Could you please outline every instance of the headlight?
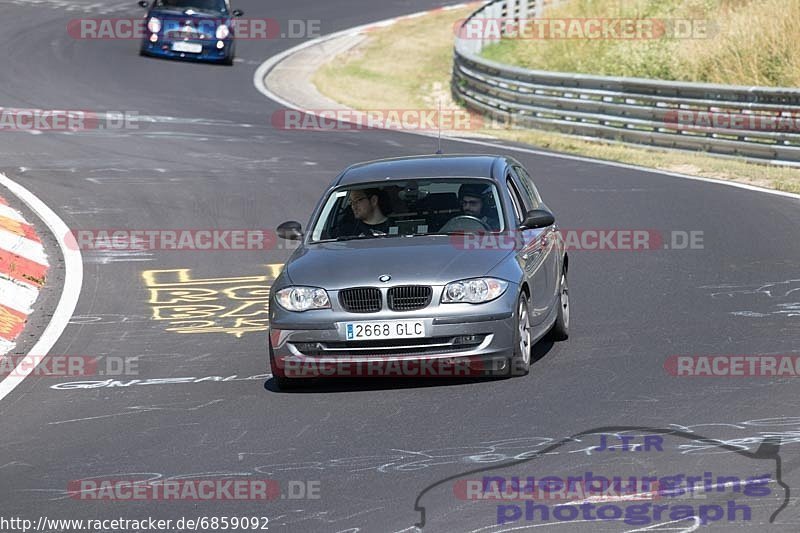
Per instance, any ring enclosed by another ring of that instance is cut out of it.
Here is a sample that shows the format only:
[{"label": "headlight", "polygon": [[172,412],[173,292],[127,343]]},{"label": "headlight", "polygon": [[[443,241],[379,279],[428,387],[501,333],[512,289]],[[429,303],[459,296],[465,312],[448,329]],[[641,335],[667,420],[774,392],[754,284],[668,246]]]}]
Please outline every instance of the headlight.
[{"label": "headlight", "polygon": [[285,288],[280,290],[276,293],[277,301],[285,310],[301,312],[312,309],[317,309],[330,308],[330,302],[326,291],[320,288],[310,287],[295,286]]},{"label": "headlight", "polygon": [[223,39],[227,38],[230,34],[230,32],[228,26],[224,24],[222,24],[216,28],[216,38],[219,39]]},{"label": "headlight", "polygon": [[161,27],[161,22],[158,18],[154,17],[151,17],[148,21],[147,26],[148,30],[152,33],[157,33],[160,31]]},{"label": "headlight", "polygon": [[481,303],[490,301],[496,299],[504,293],[508,285],[508,282],[493,278],[477,278],[457,281],[447,284],[444,289],[441,300],[442,303]]}]

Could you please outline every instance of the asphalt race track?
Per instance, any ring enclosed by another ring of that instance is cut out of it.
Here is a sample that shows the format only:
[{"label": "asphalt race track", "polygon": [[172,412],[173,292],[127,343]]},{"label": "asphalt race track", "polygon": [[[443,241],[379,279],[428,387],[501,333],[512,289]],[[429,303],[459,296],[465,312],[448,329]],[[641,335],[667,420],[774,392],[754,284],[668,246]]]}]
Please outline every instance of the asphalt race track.
[{"label": "asphalt race track", "polygon": [[[499,531],[546,523],[526,517],[525,502],[467,502],[457,495],[458,481],[496,476],[701,476],[769,477],[769,494],[747,495],[722,486],[704,497],[677,502],[694,507],[718,505],[725,512],[708,526],[719,531],[800,531],[800,416],[797,379],[768,377],[673,377],[663,365],[674,354],[800,354],[800,203],[797,199],[626,168],[444,140],[444,152],[508,153],[529,167],[562,228],[703,232],[703,248],[638,251],[571,251],[572,336],[567,342],[535,347],[539,358],[526,378],[458,382],[371,380],[281,394],[267,380],[264,326],[203,332],[176,326],[153,299],[181,281],[212,290],[226,311],[241,300],[257,300],[290,250],[186,252],[83,253],[85,280],[74,317],[50,353],[138,359],[137,374],[113,378],[30,377],[0,402],[0,514],[3,518],[166,519],[231,516],[268,518],[270,531],[411,532],[418,522],[428,531]],[[295,132],[273,129],[269,116],[280,107],[253,88],[253,71],[267,58],[300,42],[288,39],[241,41],[234,68],[139,57],[137,41],[71,39],[65,28],[72,18],[142,16],[134,1],[88,0],[32,2],[1,0],[0,103],[2,107],[131,111],[154,119],[133,129],[74,132],[0,132],[0,172],[32,191],[73,228],[273,228],[288,218],[305,222],[322,191],[343,167],[361,160],[435,152],[432,139],[400,132]],[[282,495],[273,500],[121,501],[87,499],[68,491],[73,481],[85,480],[268,479],[279,482]],[[238,0],[247,17],[320,20],[323,34],[440,5],[427,0],[348,0],[275,2]],[[586,518],[550,519],[546,531],[695,530],[701,520],[664,514],[646,523]],[[623,432],[622,425],[638,435],[661,435],[664,444],[645,451],[597,451],[600,431]],[[728,516],[731,501],[752,511]],[[158,383],[145,380],[191,378]]]}]

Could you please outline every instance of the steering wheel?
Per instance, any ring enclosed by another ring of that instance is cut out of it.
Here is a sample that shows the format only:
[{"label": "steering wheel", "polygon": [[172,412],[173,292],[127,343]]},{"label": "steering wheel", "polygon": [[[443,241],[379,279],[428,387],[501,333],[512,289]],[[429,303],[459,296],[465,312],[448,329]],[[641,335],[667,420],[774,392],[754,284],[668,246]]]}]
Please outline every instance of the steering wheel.
[{"label": "steering wheel", "polygon": [[439,231],[445,233],[447,233],[459,230],[466,231],[482,230],[487,231],[491,231],[489,226],[478,218],[471,215],[459,215],[449,220]]}]

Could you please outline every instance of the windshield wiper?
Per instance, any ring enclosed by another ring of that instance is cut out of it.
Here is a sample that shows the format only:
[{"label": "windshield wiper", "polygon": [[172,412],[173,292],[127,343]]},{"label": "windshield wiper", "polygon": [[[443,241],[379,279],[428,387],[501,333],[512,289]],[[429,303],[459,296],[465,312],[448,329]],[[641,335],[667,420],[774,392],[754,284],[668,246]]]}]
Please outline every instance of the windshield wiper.
[{"label": "windshield wiper", "polygon": [[360,235],[353,235],[341,236],[336,238],[332,238],[315,241],[311,244],[325,243],[330,242],[341,242],[360,239],[383,238],[392,236],[387,234],[383,234],[373,235],[362,234]]},{"label": "windshield wiper", "polygon": [[450,233],[442,232],[414,232],[416,233],[400,234],[372,234],[350,235],[334,238],[324,239],[312,242],[311,244],[327,243],[332,242],[341,242],[360,239],[381,238],[414,237],[419,236],[442,236],[447,237],[455,235],[460,235],[461,233],[454,232]]},{"label": "windshield wiper", "polygon": [[435,232],[415,232],[417,233],[412,233],[404,235],[404,236],[408,237],[419,236],[449,236],[453,234],[451,233]]},{"label": "windshield wiper", "polygon": [[160,7],[165,8],[177,11],[186,11],[188,10],[205,12],[210,13],[217,13],[228,14],[223,11],[217,8],[211,7],[198,6],[190,5],[174,5],[163,3],[161,3],[157,6]]},{"label": "windshield wiper", "polygon": [[190,10],[195,12],[199,12],[213,14],[222,14],[223,16],[228,15],[216,9],[211,8],[193,7],[188,7],[183,9],[184,13],[185,12]]}]

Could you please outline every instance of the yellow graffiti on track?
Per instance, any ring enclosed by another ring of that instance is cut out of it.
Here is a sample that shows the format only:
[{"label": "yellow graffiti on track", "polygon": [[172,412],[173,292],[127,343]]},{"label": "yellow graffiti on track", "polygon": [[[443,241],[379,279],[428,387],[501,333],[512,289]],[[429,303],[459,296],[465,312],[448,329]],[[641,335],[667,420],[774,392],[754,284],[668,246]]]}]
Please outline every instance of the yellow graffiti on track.
[{"label": "yellow graffiti on track", "polygon": [[240,337],[246,333],[266,331],[268,327],[268,305],[271,283],[278,277],[283,264],[266,264],[266,274],[231,278],[216,278],[196,279],[192,278],[190,269],[148,270],[141,272],[149,293],[148,303],[152,305],[152,320],[167,321],[166,330],[178,333],[225,333]]}]

